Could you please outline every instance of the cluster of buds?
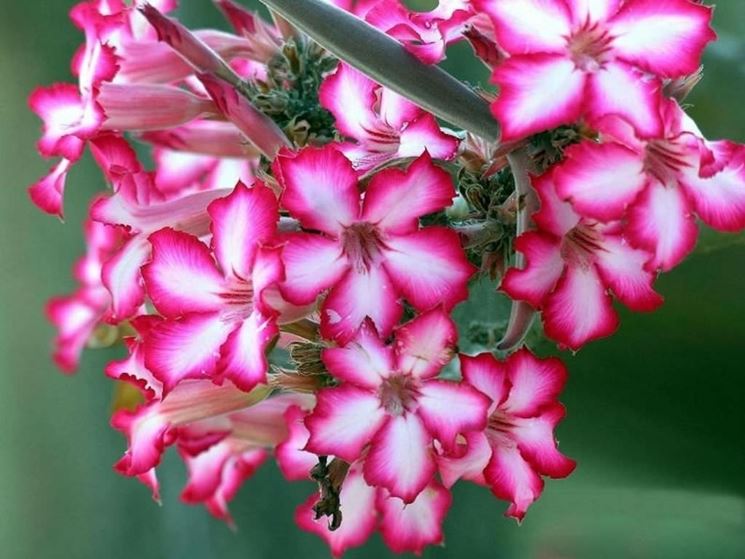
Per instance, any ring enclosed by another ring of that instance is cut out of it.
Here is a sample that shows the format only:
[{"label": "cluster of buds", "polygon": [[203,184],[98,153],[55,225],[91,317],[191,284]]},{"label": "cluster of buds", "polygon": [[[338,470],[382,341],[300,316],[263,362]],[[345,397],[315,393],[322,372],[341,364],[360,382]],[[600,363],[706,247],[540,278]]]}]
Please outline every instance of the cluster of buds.
[{"label": "cluster of buds", "polygon": [[[325,539],[336,556],[378,531],[392,550],[418,552],[443,540],[442,523],[451,504],[451,488],[460,478],[486,487],[509,504],[505,515],[520,520],[541,493],[545,477],[566,478],[576,463],[559,452],[554,432],[565,412],[558,399],[568,374],[558,358],[538,358],[523,342],[538,314],[546,337],[574,351],[618,328],[614,297],[633,310],[652,311],[663,302],[652,286],[658,275],[678,265],[696,244],[698,219],[720,231],[745,229],[745,146],[705,139],[680,103],[700,77],[701,52],[713,37],[710,8],[692,0],[445,0],[429,13],[410,12],[400,0],[264,0],[274,15],[270,24],[231,0],[214,0],[234,31],[189,30],[167,15],[176,0],[87,0],[72,8],[71,18],[86,36],[71,65],[79,83],[38,88],[29,103],[44,123],[38,151],[57,160],[50,173],[30,188],[31,198],[43,211],[61,216],[66,173],[88,147],[109,185],[91,204],[86,227],[87,253],[74,269],[80,288],[49,303],[48,314],[58,329],[54,361],[72,373],[85,346],[123,344],[128,356],[107,365],[106,375],[137,392],[137,404],[115,410],[111,424],[126,436],[129,447],[115,469],[146,484],[158,499],[157,467],[166,448],[175,445],[189,471],[183,501],[203,504],[217,517],[232,523],[227,504],[260,464],[272,455],[287,479],[314,482],[318,489],[297,510],[297,524]],[[458,353],[458,330],[450,315],[476,281],[493,281],[514,302],[510,317],[495,317],[487,353]],[[490,69],[496,92],[475,92],[436,69],[450,44],[464,40]],[[345,24],[362,32],[366,61],[347,38]],[[442,128],[438,116],[458,129]],[[152,169],[140,163],[147,152]]]}]

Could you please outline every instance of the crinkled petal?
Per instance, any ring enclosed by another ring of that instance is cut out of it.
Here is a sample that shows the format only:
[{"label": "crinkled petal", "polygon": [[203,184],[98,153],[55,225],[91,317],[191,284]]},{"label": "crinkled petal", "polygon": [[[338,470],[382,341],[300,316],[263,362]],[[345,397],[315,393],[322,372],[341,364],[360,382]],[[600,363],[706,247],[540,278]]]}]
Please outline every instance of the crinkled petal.
[{"label": "crinkled petal", "polygon": [[702,52],[707,43],[717,38],[710,26],[712,15],[712,8],[687,0],[628,0],[609,23],[610,34],[614,35],[613,46],[616,55],[650,72],[667,77],[676,77],[693,73],[699,67]]},{"label": "crinkled petal", "polygon": [[457,339],[457,328],[450,316],[439,307],[422,314],[398,329],[395,336],[395,342],[397,357],[397,370],[418,378],[428,378],[436,376],[444,365],[450,362]]},{"label": "crinkled petal", "polygon": [[101,273],[101,281],[111,295],[111,306],[108,320],[114,324],[135,315],[144,300],[145,292],[140,270],[150,255],[150,245],[147,238],[143,235],[135,235],[124,244],[119,251],[104,263]]},{"label": "crinkled petal", "polygon": [[500,288],[512,298],[526,301],[536,308],[541,307],[545,299],[555,287],[565,268],[565,263],[562,257],[560,240],[550,235],[535,231],[529,231],[518,238],[515,243],[515,249],[524,254],[526,261],[526,266],[522,269],[511,267],[502,280]]},{"label": "crinkled petal", "polygon": [[653,286],[656,275],[648,269],[647,264],[653,255],[646,251],[632,248],[623,237],[607,234],[602,242],[602,248],[595,253],[596,259],[596,265],[603,281],[612,291],[615,296],[631,309],[638,312],[652,311],[659,307],[663,301],[661,295],[654,291]]},{"label": "crinkled petal", "polygon": [[417,413],[430,433],[443,444],[446,450],[454,448],[457,435],[475,431],[482,430],[486,427],[488,410],[490,402],[489,398],[467,384],[458,383],[442,380],[430,380],[422,385],[417,400],[418,406]]},{"label": "crinkled petal", "polygon": [[538,359],[527,348],[522,348],[510,356],[507,361],[508,374],[507,379],[510,386],[509,396],[499,407],[512,415],[526,417],[534,416],[545,406],[555,402],[563,388],[567,379],[567,369],[558,358]]},{"label": "crinkled petal", "polygon": [[345,63],[340,63],[336,71],[325,79],[319,90],[319,98],[321,105],[334,115],[336,128],[344,135],[359,141],[368,139],[381,118],[375,113],[373,107],[377,101],[375,92],[378,87],[375,83],[363,74]]},{"label": "crinkled petal", "polygon": [[410,413],[400,416],[390,417],[372,440],[370,450],[364,464],[364,479],[371,485],[387,489],[393,496],[398,497],[406,503],[412,503],[431,481],[436,469],[432,446],[432,438],[419,417],[415,414]]},{"label": "crinkled petal", "polygon": [[[503,142],[515,140],[565,124],[573,123],[581,116],[586,82],[586,74],[579,70],[570,59],[561,55],[543,54],[513,56],[502,64],[496,67],[492,76],[492,82],[498,85],[500,89],[497,99],[491,106],[492,112],[501,125]],[[533,22],[530,27],[536,27]]]},{"label": "crinkled petal", "polygon": [[455,192],[450,175],[444,170],[434,165],[429,154],[425,153],[410,165],[405,172],[394,168],[381,171],[374,175],[367,188],[364,201],[362,218],[389,234],[398,235],[416,231],[419,226],[418,218],[443,209],[451,205]]},{"label": "crinkled petal", "polygon": [[306,414],[299,406],[292,406],[286,410],[284,417],[288,432],[288,437],[275,448],[275,456],[280,470],[286,479],[293,481],[310,480],[310,470],[318,463],[318,456],[304,449],[308,441],[309,433],[304,422]]},{"label": "crinkled petal", "polygon": [[230,379],[240,390],[249,391],[258,384],[266,381],[266,374],[268,367],[266,352],[271,342],[280,333],[273,317],[268,317],[254,310],[227,338],[220,350],[221,358],[218,365],[219,377]]},{"label": "crinkled petal", "polygon": [[575,210],[570,203],[560,197],[557,191],[556,178],[557,172],[553,173],[546,173],[532,180],[533,186],[538,194],[540,202],[540,208],[532,217],[539,229],[552,234],[557,237],[561,238],[578,225],[581,220],[581,216]]},{"label": "crinkled petal", "polygon": [[564,199],[568,199],[579,214],[587,218],[607,221],[621,218],[628,207],[635,199],[647,183],[644,167],[643,155],[635,152],[620,144],[612,143],[599,144],[587,142],[583,142],[567,149],[565,162],[557,168],[554,176],[557,192]]},{"label": "crinkled petal", "polygon": [[388,346],[381,340],[370,321],[366,321],[361,327],[356,337],[342,347],[334,347],[325,349],[322,353],[322,359],[327,369],[334,377],[361,387],[374,390],[379,387],[383,379],[389,376],[394,369],[394,357],[392,347]]},{"label": "crinkled petal", "polygon": [[337,284],[350,266],[342,253],[342,246],[338,241],[319,235],[303,233],[285,235],[285,243],[282,256],[285,268],[286,280],[281,286],[282,294],[290,301],[296,304],[302,305],[311,303],[321,293]]},{"label": "crinkled petal", "polygon": [[691,203],[680,188],[673,186],[665,186],[655,180],[647,188],[629,211],[626,233],[629,240],[633,245],[650,251],[654,256],[649,265],[652,269],[670,270],[682,261],[693,249],[697,240],[698,232],[692,211]]},{"label": "crinkled petal", "polygon": [[305,449],[318,455],[335,455],[351,463],[357,459],[364,448],[381,427],[386,417],[377,395],[370,391],[347,384],[318,392],[316,406],[313,412],[305,421],[310,435]]},{"label": "crinkled petal", "polygon": [[489,416],[493,413],[496,408],[507,396],[510,388],[507,382],[507,368],[504,362],[497,360],[491,353],[483,353],[476,356],[459,355],[463,380],[488,397],[491,401]]},{"label": "crinkled petal", "polygon": [[383,266],[388,273],[394,286],[415,308],[421,311],[440,305],[448,310],[468,297],[468,281],[475,269],[468,261],[462,248],[459,237],[454,231],[441,227],[429,227],[409,234],[392,237],[387,240]]},{"label": "crinkled petal", "polygon": [[359,215],[359,195],[357,187],[357,175],[348,159],[331,144],[321,148],[306,148],[295,155],[280,155],[275,161],[274,167],[276,176],[284,188],[281,199],[282,206],[291,212],[306,228],[318,230],[334,235],[339,234],[343,227],[353,223]]},{"label": "crinkled petal", "polygon": [[491,458],[492,450],[487,437],[485,433],[476,431],[465,435],[465,450],[461,453],[455,453],[451,456],[447,455],[437,456],[438,468],[443,485],[449,489],[460,479],[465,479],[480,484],[485,484],[483,472]]},{"label": "crinkled petal", "polygon": [[63,213],[63,198],[67,174],[73,162],[68,159],[61,159],[55,166],[51,168],[48,174],[29,187],[28,192],[29,196],[34,204],[40,209],[46,213],[62,217]]},{"label": "crinkled petal", "polygon": [[240,182],[229,196],[211,202],[207,210],[211,218],[212,246],[216,257],[225,275],[245,279],[250,277],[251,269],[256,251],[260,245],[268,243],[274,237],[279,217],[277,199],[271,190],[261,183],[257,183],[250,189]]},{"label": "crinkled petal", "polygon": [[574,470],[576,463],[559,452],[556,441],[553,434],[557,424],[564,418],[565,410],[560,404],[555,403],[546,407],[536,417],[522,418],[515,421],[515,426],[511,432],[524,459],[530,463],[537,473],[555,478],[565,478]]},{"label": "crinkled petal", "polygon": [[555,291],[548,296],[544,304],[542,313],[546,334],[561,345],[576,350],[589,341],[611,335],[618,326],[619,320],[603,283],[593,266],[569,265],[556,287]]},{"label": "crinkled petal", "polygon": [[373,267],[368,270],[359,271],[351,268],[338,282],[328,295],[321,309],[321,332],[324,337],[344,342],[352,338],[366,318],[371,319],[381,336],[387,336],[401,317],[403,310],[396,296],[396,291],[386,271],[379,267]]},{"label": "crinkled petal", "polygon": [[224,305],[220,295],[224,290],[224,279],[218,270],[207,246],[191,235],[166,228],[150,235],[149,239],[152,246],[152,260],[141,269],[148,294],[156,308],[167,317],[177,317],[190,312],[214,311]]},{"label": "crinkled petal", "polygon": [[443,132],[434,117],[429,114],[424,114],[408,125],[401,133],[397,156],[402,158],[409,157],[417,157],[426,151],[435,159],[446,160],[451,160],[457,153],[460,142],[455,136]]},{"label": "crinkled petal", "polygon": [[492,457],[484,473],[487,482],[496,496],[511,503],[504,515],[521,520],[524,516],[527,509],[541,494],[543,487],[543,481],[521,454],[518,448],[514,444],[507,443],[494,445]]},{"label": "crinkled petal", "polygon": [[426,546],[440,544],[443,540],[443,534],[442,527],[446,516],[452,502],[452,497],[449,491],[436,482],[432,482],[417,497],[412,503],[406,503],[398,498],[386,495],[380,491],[377,502],[379,510],[382,516],[380,529],[383,539],[390,549],[397,553],[407,552],[420,554]]}]

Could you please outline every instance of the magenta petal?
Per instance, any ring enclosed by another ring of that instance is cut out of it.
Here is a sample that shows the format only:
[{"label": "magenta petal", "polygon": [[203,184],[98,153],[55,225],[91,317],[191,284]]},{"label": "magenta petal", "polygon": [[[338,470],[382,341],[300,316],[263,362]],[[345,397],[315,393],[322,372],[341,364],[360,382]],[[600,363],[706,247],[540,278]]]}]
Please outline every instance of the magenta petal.
[{"label": "magenta petal", "polygon": [[375,93],[378,85],[363,74],[350,66],[342,62],[338,65],[337,70],[323,81],[319,91],[319,97],[321,105],[332,113],[335,119],[335,125],[341,134],[359,141],[370,139],[370,132],[381,118],[371,110],[377,101]]},{"label": "magenta petal", "polygon": [[306,425],[310,434],[306,449],[318,455],[332,455],[340,457],[348,462],[352,462],[358,458],[363,449],[380,428],[385,418],[385,413],[376,394],[368,390],[348,385],[321,390],[317,396],[318,400],[313,412],[306,420]]},{"label": "magenta petal", "polygon": [[397,330],[396,337],[397,369],[401,372],[420,378],[428,378],[436,376],[444,365],[450,362],[457,339],[457,328],[450,316],[441,309],[437,308],[420,315]]},{"label": "magenta petal", "polygon": [[538,52],[562,52],[566,46],[566,38],[571,32],[571,14],[563,0],[475,0],[477,8],[487,13],[493,20],[498,42],[506,51],[513,55]]},{"label": "magenta petal", "polygon": [[413,502],[408,503],[392,496],[386,496],[384,492],[380,492],[377,501],[379,510],[382,516],[380,529],[384,540],[390,549],[397,553],[411,552],[419,555],[426,546],[440,544],[443,540],[442,526],[452,501],[452,497],[449,491],[436,482],[432,482],[417,497]]},{"label": "magenta petal", "polygon": [[291,406],[286,410],[284,417],[288,432],[288,437],[275,448],[275,456],[280,470],[286,479],[293,481],[310,480],[310,470],[318,463],[318,456],[310,452],[304,450],[309,437],[309,433],[304,422],[306,414],[299,406]]},{"label": "magenta petal", "polygon": [[149,333],[144,342],[145,356],[145,364],[164,385],[164,391],[168,391],[185,378],[206,378],[214,374],[220,355],[220,348],[236,325],[223,321],[219,314],[210,314],[191,314],[175,321],[167,321],[154,327]]},{"label": "magenta petal", "polygon": [[502,126],[502,142],[517,140],[526,136],[576,121],[582,113],[582,106],[586,81],[586,74],[579,70],[570,59],[562,55],[544,54],[531,54],[512,57],[495,68],[491,81],[500,87],[499,96],[492,105],[492,112]]},{"label": "magenta petal", "polygon": [[55,215],[62,217],[63,213],[63,198],[67,174],[72,163],[73,162],[67,159],[62,159],[51,169],[49,173],[31,186],[28,189],[29,196],[34,204],[40,209],[48,214]]},{"label": "magenta petal", "polygon": [[449,229],[438,227],[430,227],[407,235],[391,237],[386,244],[384,266],[396,288],[417,310],[423,311],[440,304],[448,310],[468,297],[468,280],[475,271],[473,266],[469,263],[461,246],[457,233]]},{"label": "magenta petal", "polygon": [[215,255],[225,275],[245,279],[250,277],[254,256],[259,246],[269,242],[275,234],[279,217],[277,200],[272,191],[261,183],[257,183],[250,189],[239,182],[229,196],[211,202],[207,211],[212,219],[212,244]]},{"label": "magenta petal", "polygon": [[144,301],[145,294],[143,282],[140,271],[141,266],[145,263],[150,255],[150,245],[146,237],[142,235],[135,235],[108,260],[104,263],[101,273],[101,280],[111,295],[111,305],[109,321],[116,323],[131,317],[135,314]]},{"label": "magenta petal", "polygon": [[325,349],[322,354],[322,359],[328,370],[334,377],[361,387],[373,390],[377,389],[382,381],[394,370],[394,360],[393,349],[385,344],[379,337],[372,324],[367,320],[361,327],[356,337],[342,347],[334,347]]},{"label": "magenta petal", "polygon": [[219,309],[223,303],[220,295],[224,290],[224,279],[217,269],[208,248],[195,237],[167,228],[152,234],[149,238],[152,245],[152,261],[142,268],[142,272],[148,293],[156,308],[167,317],[177,317],[189,312],[213,311]]},{"label": "magenta petal", "polygon": [[499,287],[512,298],[526,301],[536,308],[540,308],[546,298],[555,287],[565,268],[565,263],[561,254],[559,239],[541,232],[529,231],[518,238],[515,243],[515,249],[524,254],[527,263],[523,269],[515,268],[510,268],[505,275]]},{"label": "magenta petal", "polygon": [[717,38],[710,26],[713,11],[710,7],[686,0],[628,0],[610,22],[610,32],[614,35],[613,48],[619,57],[641,67],[647,71],[667,77],[676,77],[692,73],[699,67],[702,52],[707,43]]},{"label": "magenta petal", "polygon": [[399,147],[397,157],[416,157],[427,151],[432,158],[443,160],[451,160],[457,153],[460,142],[455,136],[443,132],[434,117],[428,114],[425,114],[413,121],[401,132]]},{"label": "magenta petal", "polygon": [[521,520],[524,516],[527,509],[541,494],[543,487],[543,481],[530,465],[522,456],[518,448],[509,442],[502,445],[497,443],[493,448],[492,458],[485,471],[485,477],[493,492],[498,498],[506,500],[511,503],[505,515]]},{"label": "magenta petal", "polygon": [[364,201],[362,219],[376,225],[380,230],[393,235],[398,235],[417,231],[419,224],[418,219],[423,216],[443,209],[451,205],[455,192],[450,175],[444,170],[434,165],[429,154],[425,153],[410,165],[405,172],[395,168],[382,170],[374,175],[367,188]]},{"label": "magenta petal", "polygon": [[387,336],[401,317],[403,310],[396,297],[396,291],[386,271],[379,267],[372,267],[367,270],[350,269],[339,281],[326,298],[321,310],[321,332],[324,337],[345,341],[351,339],[366,318],[371,318],[381,336]]},{"label": "magenta petal", "polygon": [[347,260],[342,253],[342,247],[338,241],[319,235],[303,233],[286,235],[282,258],[285,266],[286,280],[281,286],[282,294],[291,302],[300,305],[312,303],[320,293],[334,286],[348,269],[349,265]]},{"label": "magenta petal", "polygon": [[218,366],[219,377],[230,379],[240,390],[249,391],[257,385],[266,381],[266,374],[268,367],[266,352],[270,343],[279,333],[275,320],[254,310],[252,314],[242,322],[228,337],[221,349],[221,359]]},{"label": "magenta petal", "polygon": [[487,413],[490,402],[489,398],[467,384],[458,383],[442,380],[430,380],[422,385],[417,401],[419,405],[417,412],[430,433],[443,444],[446,450],[454,448],[457,435],[485,429],[487,421]]},{"label": "magenta petal", "polygon": [[438,467],[441,479],[446,488],[450,488],[460,479],[465,479],[480,484],[485,484],[483,472],[492,457],[492,450],[487,437],[485,433],[476,431],[465,435],[465,451],[455,456],[446,455],[437,457]]},{"label": "magenta petal", "polygon": [[354,222],[359,217],[359,194],[357,188],[357,175],[348,159],[331,144],[321,148],[306,148],[294,155],[280,155],[275,161],[274,166],[275,174],[284,188],[281,199],[282,205],[307,228],[322,231],[332,235],[340,234],[342,228]]},{"label": "magenta petal", "polygon": [[522,348],[510,356],[507,361],[508,374],[507,379],[510,386],[509,396],[499,407],[512,415],[527,417],[535,415],[545,406],[555,402],[563,388],[567,378],[566,368],[561,361],[556,358],[538,359],[527,348]]},{"label": "magenta petal", "polygon": [[372,440],[370,450],[364,465],[365,480],[371,485],[386,488],[393,496],[398,497],[406,503],[412,503],[431,481],[436,469],[432,446],[432,438],[419,417],[415,414],[410,413],[403,415],[389,418]]},{"label": "magenta petal", "polygon": [[651,268],[669,271],[683,260],[694,248],[698,235],[698,231],[692,212],[691,204],[680,187],[672,186],[665,186],[655,180],[650,184],[630,210],[626,232],[629,240],[633,245],[650,251],[654,256],[650,264]]},{"label": "magenta petal", "polygon": [[489,413],[492,414],[497,405],[502,403],[509,391],[509,386],[507,382],[507,368],[504,362],[497,360],[491,353],[483,353],[476,356],[459,355],[463,380],[491,399]]},{"label": "magenta petal", "polygon": [[613,143],[598,144],[589,142],[584,142],[567,149],[565,162],[559,166],[554,174],[557,193],[564,199],[569,199],[576,211],[584,217],[606,221],[621,218],[628,207],[646,185],[647,180],[644,170],[644,156],[619,144]]},{"label": "magenta petal", "polygon": [[618,327],[619,319],[611,303],[611,299],[593,266],[569,265],[558,283],[554,292],[547,297],[542,313],[546,334],[561,345],[577,350],[588,341],[611,335]]},{"label": "magenta petal", "polygon": [[518,419],[512,433],[523,456],[538,473],[555,478],[563,478],[569,476],[576,466],[576,462],[568,458],[559,452],[553,433],[556,426],[563,418],[565,414],[563,406],[559,404],[548,405],[537,417]]},{"label": "magenta petal", "polygon": [[362,545],[374,532],[377,522],[375,500],[376,490],[365,482],[359,466],[355,464],[350,469],[345,479],[340,492],[340,501],[343,514],[343,520],[341,526],[334,531],[328,530],[328,521],[325,517],[315,520],[312,507],[318,500],[318,495],[314,494],[303,504],[298,507],[295,516],[296,522],[301,529],[318,535],[325,540],[329,546],[334,557],[340,557],[348,549]]}]

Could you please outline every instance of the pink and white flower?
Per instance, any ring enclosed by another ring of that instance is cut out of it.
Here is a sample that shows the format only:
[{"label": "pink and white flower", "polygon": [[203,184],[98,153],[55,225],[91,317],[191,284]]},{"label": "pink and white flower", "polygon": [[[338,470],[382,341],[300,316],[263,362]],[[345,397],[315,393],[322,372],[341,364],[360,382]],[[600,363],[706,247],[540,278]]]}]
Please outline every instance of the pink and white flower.
[{"label": "pink and white flower", "polygon": [[493,114],[502,124],[504,142],[586,118],[592,120],[607,114],[619,114],[628,119],[641,134],[659,134],[661,126],[656,110],[661,87],[661,78],[674,78],[693,73],[699,67],[702,50],[715,36],[710,26],[712,8],[690,0],[598,0],[472,0],[477,9],[486,12],[493,20],[498,43],[511,57],[495,68],[492,78],[501,90],[492,107]]},{"label": "pink and white flower", "polygon": [[526,232],[516,240],[515,248],[524,254],[527,263],[523,269],[511,268],[504,277],[501,287],[510,297],[527,302],[541,311],[546,334],[561,345],[576,350],[589,341],[610,335],[616,330],[619,320],[608,291],[634,311],[652,311],[662,303],[662,297],[651,288],[656,275],[646,268],[652,254],[631,246],[623,235],[619,223],[604,224],[598,221],[584,218],[573,210],[571,205],[558,197],[553,178],[547,173],[534,182],[540,198],[542,208],[533,216],[539,230]]},{"label": "pink and white flower", "polygon": [[335,73],[326,78],[319,91],[320,103],[333,114],[336,120],[335,126],[341,134],[356,142],[339,144],[339,148],[353,163],[356,169],[367,171],[398,159],[420,156],[425,150],[435,159],[450,160],[456,155],[459,145],[459,139],[442,131],[434,117],[403,97],[388,89],[377,84],[358,71],[341,62]]},{"label": "pink and white flower", "polygon": [[150,235],[152,259],[142,270],[148,295],[156,308],[167,320],[152,329],[145,342],[145,362],[167,391],[186,378],[230,379],[243,390],[250,390],[265,379],[267,364],[265,352],[278,333],[276,322],[277,311],[264,302],[264,290],[282,280],[282,265],[279,259],[279,249],[272,246],[279,217],[277,200],[272,191],[258,182],[251,189],[239,184],[229,196],[212,202],[207,209],[212,221],[212,250],[192,235],[167,228]]},{"label": "pink and white flower", "polygon": [[460,456],[443,456],[440,460],[440,470],[445,486],[449,487],[461,477],[490,487],[497,497],[511,503],[505,515],[521,520],[527,509],[541,494],[543,487],[542,475],[557,478],[567,477],[575,468],[576,463],[558,451],[554,430],[565,414],[564,408],[558,401],[558,396],[565,385],[567,374],[564,366],[557,358],[537,359],[528,349],[521,349],[509,356],[506,361],[500,361],[486,353],[473,357],[460,355],[461,367],[464,380],[490,398],[488,426],[486,430],[467,434],[462,444],[464,451]]},{"label": "pink and white flower", "polygon": [[403,313],[400,299],[405,298],[415,309],[423,311],[441,304],[447,311],[467,296],[467,281],[473,271],[460,246],[458,235],[450,230],[438,227],[419,228],[419,217],[447,208],[455,194],[450,178],[445,171],[433,165],[428,154],[420,156],[406,171],[387,169],[376,174],[369,183],[363,198],[358,191],[358,176],[351,164],[332,144],[321,149],[307,148],[297,154],[280,154],[274,165],[275,175],[284,189],[281,198],[282,204],[300,223],[302,227],[319,233],[306,232],[287,235],[283,253],[287,280],[280,287],[289,302],[301,305],[312,303],[320,293],[331,290],[321,306],[321,332],[325,337],[346,340],[353,336],[366,317],[370,318],[381,335],[387,336]]},{"label": "pink and white flower", "polygon": [[319,455],[333,455],[351,463],[365,454],[364,477],[368,484],[387,489],[391,495],[411,504],[428,485],[436,471],[434,440],[446,448],[453,448],[457,435],[485,428],[487,402],[482,395],[466,384],[436,379],[440,370],[450,359],[457,336],[455,326],[446,313],[438,309],[419,316],[395,331],[393,345],[386,345],[369,321],[364,324],[355,339],[343,347],[326,349],[321,356],[329,372],[343,383],[339,386],[318,392],[316,406],[306,422],[310,436],[305,449]]},{"label": "pink and white flower", "polygon": [[652,253],[651,268],[669,271],[693,250],[697,238],[696,215],[714,229],[732,232],[745,229],[745,147],[726,141],[707,142],[695,125],[674,100],[666,99],[658,106],[664,129],[660,135],[642,136],[625,120],[615,116],[604,118],[599,124],[602,143],[585,142],[569,148],[566,153],[566,160],[555,172],[557,191],[561,197],[570,201],[577,212],[591,219],[606,220],[627,218],[626,235],[631,243]]}]

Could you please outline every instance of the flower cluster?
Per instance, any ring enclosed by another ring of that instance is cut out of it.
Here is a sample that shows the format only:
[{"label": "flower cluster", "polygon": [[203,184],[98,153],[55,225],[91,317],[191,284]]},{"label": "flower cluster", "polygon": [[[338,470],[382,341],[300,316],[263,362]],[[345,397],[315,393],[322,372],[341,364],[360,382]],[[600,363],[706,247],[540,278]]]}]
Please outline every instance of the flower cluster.
[{"label": "flower cluster", "polygon": [[[138,405],[116,409],[111,423],[129,442],[116,471],[144,482],[158,499],[157,467],[166,448],[175,445],[190,473],[183,501],[204,504],[214,516],[232,523],[227,506],[245,480],[272,454],[288,480],[312,480],[319,490],[297,509],[297,525],[324,538],[335,556],[362,543],[377,529],[392,550],[418,552],[443,540],[442,524],[452,500],[450,489],[460,478],[484,486],[509,503],[506,514],[520,521],[541,493],[545,477],[568,477],[576,463],[559,452],[554,432],[565,412],[558,400],[568,374],[557,358],[539,358],[523,344],[534,314],[541,313],[544,336],[573,351],[619,327],[614,297],[635,311],[652,311],[663,302],[652,286],[658,274],[677,266],[696,244],[697,219],[720,231],[745,230],[745,146],[705,139],[680,103],[697,80],[702,49],[713,37],[710,8],[691,0],[444,0],[432,12],[413,13],[397,0],[327,0],[381,30],[421,68],[442,61],[450,44],[466,40],[490,70],[497,93],[485,93],[503,133],[500,141],[442,127],[434,114],[332,55],[277,13],[271,25],[231,0],[214,0],[234,31],[189,30],[168,15],[176,1],[86,0],[69,14],[86,38],[71,64],[79,82],[39,88],[30,95],[30,107],[44,120],[39,152],[57,161],[49,174],[30,188],[31,199],[45,212],[62,216],[66,173],[88,148],[110,187],[93,199],[85,226],[87,252],[74,269],[80,288],[49,303],[49,317],[58,329],[54,359],[65,372],[76,370],[84,346],[122,343],[128,354],[107,366],[106,375],[136,390]],[[458,352],[459,331],[449,313],[469,296],[470,284],[491,279],[515,304],[497,351],[468,356]]]}]

